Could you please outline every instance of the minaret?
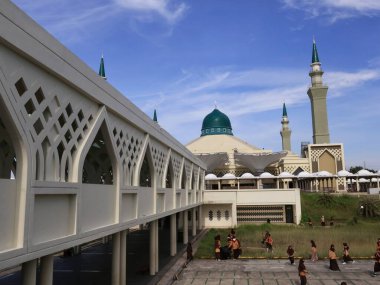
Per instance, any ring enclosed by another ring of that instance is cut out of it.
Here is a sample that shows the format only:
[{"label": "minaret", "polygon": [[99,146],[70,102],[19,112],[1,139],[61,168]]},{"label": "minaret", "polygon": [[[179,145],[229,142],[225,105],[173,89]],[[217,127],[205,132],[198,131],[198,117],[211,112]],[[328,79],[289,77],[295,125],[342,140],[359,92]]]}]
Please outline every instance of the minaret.
[{"label": "minaret", "polygon": [[103,54],[102,54],[100,63],[99,72],[98,74],[104,79],[106,80],[107,79],[105,75],[104,60]]},{"label": "minaret", "polygon": [[154,109],[153,120],[154,122],[158,122],[157,117],[156,109]]},{"label": "minaret", "polygon": [[291,151],[291,143],[290,138],[291,134],[291,130],[288,125],[289,123],[286,107],[285,103],[283,103],[283,112],[281,124],[282,124],[282,129],[280,132],[282,139],[282,150],[285,151]]},{"label": "minaret", "polygon": [[322,78],[323,73],[319,59],[315,41],[313,38],[312,62],[311,65],[311,70],[309,74],[311,78],[311,86],[309,88],[307,93],[310,99],[311,103],[312,118],[313,130],[313,144],[319,144],[330,143],[329,131],[328,126],[328,118],[327,111],[326,98],[328,87],[323,85]]}]

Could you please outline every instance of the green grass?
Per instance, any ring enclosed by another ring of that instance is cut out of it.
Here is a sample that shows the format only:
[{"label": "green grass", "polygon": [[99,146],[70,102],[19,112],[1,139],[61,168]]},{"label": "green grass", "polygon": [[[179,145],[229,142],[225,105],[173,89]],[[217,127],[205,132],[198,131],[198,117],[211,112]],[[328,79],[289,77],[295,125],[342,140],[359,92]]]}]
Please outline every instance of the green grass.
[{"label": "green grass", "polygon": [[[300,257],[309,258],[310,254],[310,239],[316,240],[319,258],[326,258],[328,254],[328,250],[331,244],[335,244],[338,256],[342,255],[343,246],[342,243],[347,242],[350,247],[350,254],[354,257],[372,257],[376,248],[376,242],[380,235],[380,218],[365,219],[360,217],[357,209],[360,204],[359,198],[345,195],[341,196],[334,196],[332,206],[326,207],[319,205],[317,201],[319,197],[316,193],[302,193],[301,199],[303,216],[305,222],[309,217],[313,222],[315,227],[311,228],[304,224],[299,225],[283,224],[243,225],[236,229],[237,236],[241,242],[243,251],[242,257],[259,258],[286,257],[286,250],[289,245],[293,245],[295,249],[295,256]],[[211,229],[202,240],[195,255],[197,258],[213,258],[214,235],[220,234],[222,238],[222,245],[226,244],[226,238],[230,229]],[[274,240],[273,247],[273,253],[267,253],[261,242],[264,231],[269,230]],[[325,216],[327,224],[332,215],[336,224],[332,227],[320,227],[319,223],[321,215]]]}]

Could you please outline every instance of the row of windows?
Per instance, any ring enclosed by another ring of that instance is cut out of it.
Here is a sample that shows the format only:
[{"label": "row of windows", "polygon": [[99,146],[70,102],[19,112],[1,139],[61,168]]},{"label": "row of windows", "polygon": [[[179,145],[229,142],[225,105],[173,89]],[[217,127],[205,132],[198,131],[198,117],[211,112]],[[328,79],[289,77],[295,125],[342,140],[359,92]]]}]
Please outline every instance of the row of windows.
[{"label": "row of windows", "polygon": [[202,130],[202,134],[217,133],[225,133],[232,134],[232,131],[230,129],[222,128],[224,129],[220,128],[212,128],[210,129]]}]

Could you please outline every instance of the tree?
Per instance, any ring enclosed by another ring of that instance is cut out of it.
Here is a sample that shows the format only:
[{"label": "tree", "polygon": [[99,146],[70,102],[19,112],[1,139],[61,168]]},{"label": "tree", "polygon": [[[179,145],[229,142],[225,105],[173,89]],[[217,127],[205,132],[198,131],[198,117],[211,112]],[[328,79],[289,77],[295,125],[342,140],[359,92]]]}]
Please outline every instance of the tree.
[{"label": "tree", "polygon": [[372,217],[379,216],[380,214],[380,210],[379,200],[376,200],[370,197],[363,197],[359,202],[359,208],[358,210],[360,214],[361,215],[365,217]]}]

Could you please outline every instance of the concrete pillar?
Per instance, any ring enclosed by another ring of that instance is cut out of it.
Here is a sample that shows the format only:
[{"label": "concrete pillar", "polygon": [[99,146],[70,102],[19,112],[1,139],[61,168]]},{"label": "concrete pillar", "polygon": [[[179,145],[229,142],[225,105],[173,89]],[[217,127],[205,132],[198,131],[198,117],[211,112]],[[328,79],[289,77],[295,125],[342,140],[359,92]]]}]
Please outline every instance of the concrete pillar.
[{"label": "concrete pillar", "polygon": [[30,261],[29,261],[22,264],[22,273],[21,271],[22,277],[22,285],[36,285],[36,273],[37,263],[37,259],[35,259]]},{"label": "concrete pillar", "polygon": [[202,230],[203,226],[203,213],[202,206],[199,206],[198,209],[198,229],[201,230]]},{"label": "concrete pillar", "polygon": [[187,244],[188,242],[188,212],[186,209],[183,213],[183,244]]},{"label": "concrete pillar", "polygon": [[43,285],[52,285],[53,283],[53,271],[54,259],[54,255],[49,255],[41,258],[41,267],[40,280],[41,278],[40,284]]},{"label": "concrete pillar", "polygon": [[176,218],[176,214],[172,214],[170,217],[170,254],[171,256],[175,256],[177,253],[177,237]]},{"label": "concrete pillar", "polygon": [[112,285],[119,285],[120,283],[120,232],[113,234],[112,243],[113,243],[112,262]]},{"label": "concrete pillar", "polygon": [[197,228],[196,225],[196,208],[193,208],[192,211],[192,236],[196,236],[196,232]]},{"label": "concrete pillar", "polygon": [[159,222],[157,219],[155,222],[155,239],[156,255],[155,268],[155,272],[158,273],[159,269]]},{"label": "concrete pillar", "polygon": [[155,272],[156,268],[155,262],[156,264],[156,247],[155,236],[156,238],[155,231],[155,226],[154,222],[150,222],[150,245],[149,243],[150,249],[150,264],[149,268],[150,272],[150,275],[155,275],[156,271]]},{"label": "concrete pillar", "polygon": [[127,247],[127,234],[128,230],[125,230],[120,233],[120,284],[122,285],[126,285],[126,267]]}]

